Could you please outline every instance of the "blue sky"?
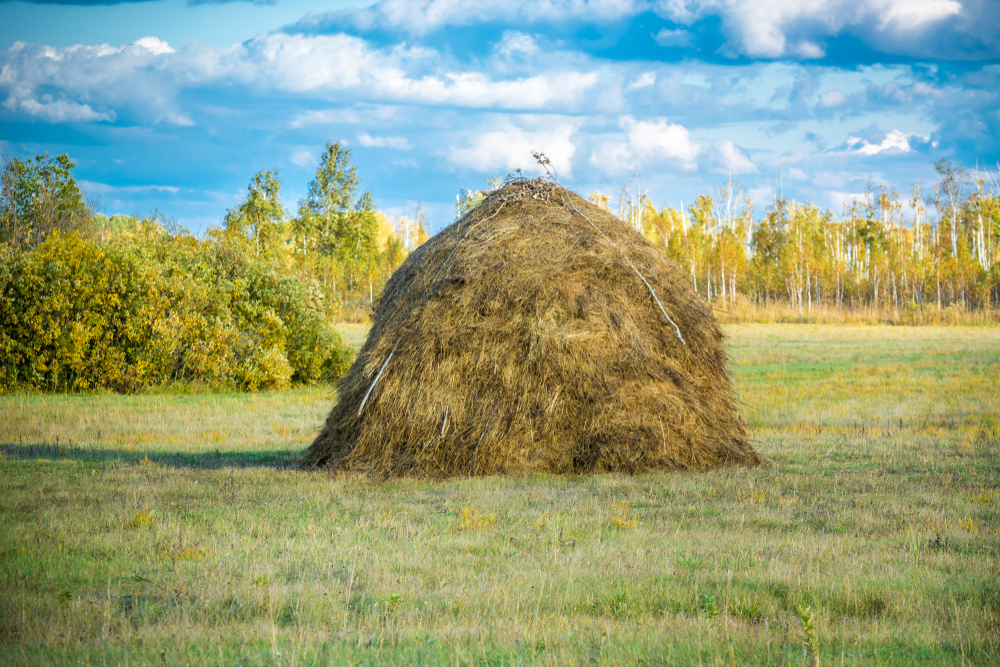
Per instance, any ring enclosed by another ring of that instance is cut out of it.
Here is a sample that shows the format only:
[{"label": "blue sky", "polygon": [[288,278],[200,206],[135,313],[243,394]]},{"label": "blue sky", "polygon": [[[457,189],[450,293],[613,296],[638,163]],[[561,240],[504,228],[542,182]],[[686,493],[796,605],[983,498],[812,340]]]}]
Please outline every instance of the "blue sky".
[{"label": "blue sky", "polygon": [[715,188],[731,175],[754,199],[760,216],[780,183],[785,195],[839,211],[872,180],[907,191],[914,181],[932,187],[936,159],[996,168],[1000,153],[1000,4],[995,0],[573,0],[437,0],[221,2],[154,0],[138,2],[0,2],[0,153],[5,157],[67,152],[78,161],[77,176],[89,194],[100,196],[107,213],[145,213],[156,207],[195,231],[203,231],[239,202],[255,170],[280,167],[289,209],[304,195],[325,141],[339,138],[349,145],[363,181],[384,211],[406,215],[421,201],[436,231],[452,220],[456,193],[518,169],[538,173],[530,152],[541,149],[552,159],[561,182],[585,194],[599,188],[616,199],[623,183],[644,190],[656,204],[678,205]]}]

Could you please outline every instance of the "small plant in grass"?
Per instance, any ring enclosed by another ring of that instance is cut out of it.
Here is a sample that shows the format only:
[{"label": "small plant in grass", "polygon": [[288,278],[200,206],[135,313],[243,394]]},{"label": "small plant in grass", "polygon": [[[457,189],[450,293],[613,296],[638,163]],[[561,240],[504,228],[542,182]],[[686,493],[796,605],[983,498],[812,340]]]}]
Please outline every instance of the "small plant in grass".
[{"label": "small plant in grass", "polygon": [[203,559],[207,557],[209,553],[209,550],[205,548],[187,547],[176,554],[176,559],[182,561],[194,561]]},{"label": "small plant in grass", "polygon": [[992,503],[998,496],[996,489],[984,488],[980,488],[972,493],[969,498],[973,502],[985,504]]},{"label": "small plant in grass", "polygon": [[731,615],[743,618],[749,621],[757,621],[764,617],[764,613],[757,599],[748,598],[740,598],[731,603],[729,609]]},{"label": "small plant in grass", "polygon": [[472,507],[466,506],[461,509],[460,515],[459,530],[481,530],[489,527],[496,522],[497,514],[493,514],[487,515]]},{"label": "small plant in grass", "polygon": [[720,612],[715,597],[706,593],[702,593],[700,596],[699,605],[699,611],[705,618],[710,619],[717,617]]},{"label": "small plant in grass", "polygon": [[966,517],[968,518],[959,519],[958,523],[962,529],[969,533],[973,534],[978,533],[980,529],[978,523],[974,519]]},{"label": "small plant in grass", "polygon": [[928,528],[930,532],[934,532],[936,534],[940,534],[946,532],[949,526],[948,521],[943,519],[932,519],[928,521]]},{"label": "small plant in grass", "polygon": [[73,593],[67,589],[60,592],[58,596],[58,601],[61,603],[66,603],[70,602],[73,598]]},{"label": "small plant in grass", "polygon": [[801,638],[804,650],[810,659],[810,664],[814,667],[819,667],[819,648],[815,625],[815,614],[809,605],[801,605],[796,605],[795,611],[800,623]]},{"label": "small plant in grass", "polygon": [[151,528],[158,522],[153,510],[142,510],[136,512],[133,516],[123,521],[123,527],[131,529],[147,529]]},{"label": "small plant in grass", "polygon": [[636,528],[638,524],[638,519],[632,514],[631,509],[627,501],[616,501],[614,504],[614,515],[612,518],[613,523],[621,530],[631,530]]}]

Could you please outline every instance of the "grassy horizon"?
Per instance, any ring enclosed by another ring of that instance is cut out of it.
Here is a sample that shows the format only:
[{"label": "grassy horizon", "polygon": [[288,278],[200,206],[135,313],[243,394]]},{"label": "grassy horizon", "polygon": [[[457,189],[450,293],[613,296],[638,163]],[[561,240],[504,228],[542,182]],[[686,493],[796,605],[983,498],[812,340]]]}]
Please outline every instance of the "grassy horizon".
[{"label": "grassy horizon", "polygon": [[[774,462],[769,468],[647,475],[535,476],[377,482],[292,468],[335,399],[326,387],[258,394],[0,395],[0,661],[13,664],[529,664],[686,665],[997,664],[1000,622],[1000,328],[785,325],[726,325],[734,383],[756,447]],[[361,326],[346,331],[352,345],[364,339]]]}]

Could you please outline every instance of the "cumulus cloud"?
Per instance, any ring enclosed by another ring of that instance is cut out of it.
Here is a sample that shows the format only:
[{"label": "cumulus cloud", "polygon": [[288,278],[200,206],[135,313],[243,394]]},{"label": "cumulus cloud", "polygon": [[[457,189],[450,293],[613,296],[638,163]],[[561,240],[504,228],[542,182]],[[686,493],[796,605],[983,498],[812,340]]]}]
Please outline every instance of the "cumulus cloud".
[{"label": "cumulus cloud", "polygon": [[654,39],[660,46],[667,47],[688,47],[693,40],[694,35],[688,31],[683,29],[672,29],[662,28],[659,32],[654,35]]},{"label": "cumulus cloud", "polygon": [[366,104],[349,108],[336,108],[303,112],[294,116],[289,126],[293,129],[305,128],[319,125],[360,124],[375,121],[387,121],[396,117],[397,107],[388,105],[376,105]]},{"label": "cumulus cloud", "polygon": [[104,195],[128,193],[130,194],[155,192],[175,194],[179,193],[182,189],[176,186],[162,185],[144,185],[122,186],[115,186],[104,183],[82,180],[78,182],[81,188],[87,193]]},{"label": "cumulus cloud", "polygon": [[160,55],[168,53],[175,53],[174,49],[170,47],[168,43],[154,36],[147,36],[140,39],[133,43],[134,47],[144,49],[156,55]]},{"label": "cumulus cloud", "polygon": [[511,173],[520,168],[526,173],[541,174],[545,172],[532,157],[532,152],[542,151],[549,158],[560,177],[572,177],[572,159],[577,149],[572,139],[577,129],[577,121],[554,118],[518,118],[519,122],[530,126],[517,125],[510,119],[503,118],[497,122],[497,128],[468,135],[464,145],[450,147],[445,155],[452,164],[479,172],[497,174]]},{"label": "cumulus cloud", "polygon": [[539,49],[535,39],[531,36],[517,31],[506,31],[503,35],[501,40],[496,47],[497,53],[502,57],[509,58],[537,53]]},{"label": "cumulus cloud", "polygon": [[492,22],[501,22],[507,25],[520,25],[548,22],[567,22],[576,21],[594,23],[619,19],[625,16],[632,16],[648,8],[650,3],[641,0],[551,0],[544,2],[533,0],[382,0],[368,7],[332,11],[322,14],[307,16],[295,26],[299,29],[326,30],[353,29],[363,31],[380,29],[398,31],[416,35],[422,35],[447,27],[457,27]]},{"label": "cumulus cloud", "polygon": [[656,78],[656,74],[652,72],[645,72],[631,82],[626,87],[626,91],[638,90],[649,87],[655,84]]},{"label": "cumulus cloud", "polygon": [[98,112],[92,109],[90,105],[77,103],[65,100],[54,100],[51,95],[43,95],[41,101],[33,99],[18,99],[12,96],[4,100],[3,107],[14,113],[20,112],[34,118],[52,123],[81,122],[92,122],[99,121],[112,122],[116,119],[114,111]]},{"label": "cumulus cloud", "polygon": [[[919,31],[959,14],[963,6],[956,0],[879,0],[861,4],[853,0],[800,0],[794,3],[783,0],[664,0],[659,3],[659,12],[675,22],[688,25],[707,16],[719,16],[729,40],[726,50],[732,55],[740,54],[756,58],[783,58],[817,59],[827,55],[821,40],[846,32],[857,33],[875,44]],[[910,43],[910,48],[920,48],[919,44]]]},{"label": "cumulus cloud", "polygon": [[825,92],[820,95],[820,104],[825,107],[837,107],[847,103],[848,99],[846,95],[839,90],[831,90]]},{"label": "cumulus cloud", "polygon": [[[495,76],[474,65],[454,69],[444,65],[444,57],[432,50],[415,47],[376,48],[361,38],[348,35],[316,36],[271,33],[226,49],[190,43],[178,51],[153,36],[119,48],[106,45],[57,48],[19,43],[0,53],[0,96],[9,111],[55,122],[113,120],[129,108],[140,120],[188,126],[195,122],[179,108],[177,99],[182,89],[195,89],[220,83],[248,86],[259,91],[278,90],[301,95],[336,95],[361,101],[522,110],[576,110],[584,104],[600,80],[600,72],[556,68],[538,73],[511,77]],[[292,121],[293,126],[324,123],[331,112],[306,112]],[[59,91],[53,99],[40,100],[40,92]],[[341,120],[351,112],[340,111]]]},{"label": "cumulus cloud", "polygon": [[358,143],[363,146],[368,147],[390,148],[397,150],[408,150],[412,148],[412,144],[404,137],[393,137],[389,136],[379,137],[374,137],[367,133],[363,133],[358,136]]},{"label": "cumulus cloud", "polygon": [[680,124],[670,124],[666,118],[656,118],[649,120],[638,120],[631,116],[621,116],[618,124],[625,134],[626,142],[612,141],[602,143],[595,148],[589,160],[592,165],[609,174],[618,174],[637,169],[647,164],[664,163],[686,170],[694,170],[697,165],[697,159],[702,150],[700,146],[691,141],[688,130]]},{"label": "cumulus cloud", "polygon": [[1000,57],[1000,44],[995,35],[999,23],[993,0],[878,0],[862,3],[850,0],[614,0],[382,0],[368,7],[343,9],[308,15],[288,30],[302,33],[364,32],[395,32],[418,38],[434,34],[448,38],[447,29],[488,24],[522,31],[526,25],[539,32],[549,30],[564,34],[575,26],[620,25],[645,13],[654,12],[681,27],[664,27],[649,36],[663,47],[690,47],[696,35],[684,28],[711,16],[719,19],[726,42],[721,54],[766,59],[776,58],[817,59],[827,56],[826,40],[848,33],[859,38],[876,51],[917,56],[943,52],[968,54],[970,43],[978,52],[976,58],[987,59]]},{"label": "cumulus cloud", "polygon": [[256,38],[247,45],[244,61],[249,76],[276,88],[298,93],[313,92],[355,91],[369,98],[424,104],[442,104],[470,107],[532,110],[556,107],[561,108],[579,106],[599,81],[598,72],[562,71],[508,79],[497,79],[482,71],[450,71],[438,69],[436,74],[410,76],[406,68],[412,64],[415,70],[435,59],[437,53],[422,49],[394,49],[387,51],[374,48],[363,39],[347,35],[309,36],[275,33]]},{"label": "cumulus cloud", "polygon": [[850,148],[851,152],[862,155],[874,155],[883,153],[889,155],[909,152],[913,150],[910,143],[915,137],[923,143],[929,142],[930,137],[913,132],[905,133],[894,129],[884,135],[884,139],[877,145],[857,136],[848,137],[847,144]]},{"label": "cumulus cloud", "polygon": [[317,160],[313,151],[305,150],[301,150],[292,154],[289,159],[294,164],[301,167],[309,167],[317,164]]},{"label": "cumulus cloud", "polygon": [[6,96],[5,107],[12,112],[53,122],[84,122],[121,120],[122,110],[138,111],[143,121],[189,126],[194,122],[179,110],[175,101],[178,79],[189,78],[190,68],[182,67],[178,71],[170,72],[168,66],[181,64],[175,61],[180,55],[165,42],[154,37],[145,37],[133,43],[117,47],[105,44],[89,46],[79,45],[60,48],[19,42],[0,52],[0,94]]},{"label": "cumulus cloud", "polygon": [[864,201],[867,197],[866,193],[862,192],[828,191],[825,194],[831,209],[836,212],[843,212],[850,208],[855,201]]},{"label": "cumulus cloud", "polygon": [[714,145],[716,168],[713,170],[719,173],[736,175],[749,174],[758,174],[759,170],[756,166],[743,151],[729,140],[725,140]]}]

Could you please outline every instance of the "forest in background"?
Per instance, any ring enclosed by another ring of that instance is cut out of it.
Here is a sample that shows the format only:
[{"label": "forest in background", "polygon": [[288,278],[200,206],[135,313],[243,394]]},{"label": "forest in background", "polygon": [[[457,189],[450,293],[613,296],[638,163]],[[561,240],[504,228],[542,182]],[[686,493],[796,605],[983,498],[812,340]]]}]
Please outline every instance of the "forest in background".
[{"label": "forest in background", "polygon": [[[104,216],[98,202],[87,202],[71,174],[75,163],[66,155],[7,161],[0,185],[0,389],[140,391],[163,386],[268,389],[333,380],[345,371],[354,353],[333,328],[338,321],[364,321],[388,279],[409,253],[428,238],[426,219],[419,206],[412,215],[395,219],[376,210],[371,192],[363,189],[349,150],[339,142],[329,142],[306,195],[293,214],[281,202],[281,178],[277,170],[260,170],[250,180],[244,200],[201,236],[193,234],[162,213]],[[623,186],[615,213],[675,261],[722,318],[731,321],[970,323],[997,322],[1000,296],[1000,189],[995,178],[942,160],[936,166],[940,180],[928,193],[915,184],[906,198],[897,190],[874,184],[841,215],[778,195],[758,219],[752,201],[732,180],[685,208],[655,207],[648,195]],[[484,190],[463,190],[456,199],[456,220],[504,182],[497,178]],[[589,200],[610,211],[610,196],[596,191]]]},{"label": "forest in background", "polygon": [[[623,192],[618,214],[659,247],[688,274],[695,289],[719,310],[745,317],[777,311],[809,318],[815,310],[835,319],[848,319],[862,312],[875,320],[903,323],[995,321],[1000,292],[1000,186],[990,173],[968,171],[945,160],[935,164],[940,180],[929,193],[915,183],[906,198],[896,189],[870,183],[865,197],[854,201],[839,217],[810,203],[795,202],[778,195],[760,219],[755,219],[753,202],[731,181],[720,187],[716,196],[700,195],[687,211],[666,207],[656,210],[647,197],[630,198]],[[590,200],[607,206],[607,199],[596,193]]]}]

